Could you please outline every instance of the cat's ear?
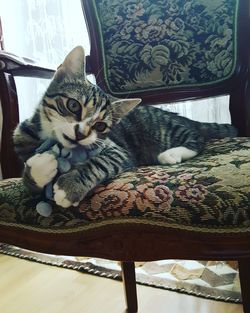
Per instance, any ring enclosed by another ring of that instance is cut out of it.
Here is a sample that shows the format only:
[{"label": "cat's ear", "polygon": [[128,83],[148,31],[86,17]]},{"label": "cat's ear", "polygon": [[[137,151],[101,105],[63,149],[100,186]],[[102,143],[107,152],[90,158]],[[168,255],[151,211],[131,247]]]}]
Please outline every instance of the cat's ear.
[{"label": "cat's ear", "polygon": [[74,76],[79,75],[85,77],[86,77],[85,66],[85,54],[84,50],[82,46],[77,46],[68,54],[63,62],[58,68],[56,73],[54,77],[60,80],[66,75],[70,76],[72,75]]},{"label": "cat's ear", "polygon": [[142,100],[139,98],[120,99],[115,98],[111,98],[111,103],[112,115],[116,121],[118,121],[126,115],[138,105]]}]

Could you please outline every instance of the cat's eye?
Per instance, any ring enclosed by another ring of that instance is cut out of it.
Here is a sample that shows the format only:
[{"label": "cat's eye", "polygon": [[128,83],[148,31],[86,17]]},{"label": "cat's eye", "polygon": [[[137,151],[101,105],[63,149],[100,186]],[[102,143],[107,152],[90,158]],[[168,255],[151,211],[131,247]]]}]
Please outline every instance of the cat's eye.
[{"label": "cat's eye", "polygon": [[66,116],[68,112],[67,111],[65,107],[62,99],[61,98],[57,98],[59,99],[56,99],[57,106],[57,110],[60,115],[65,116]]},{"label": "cat's eye", "polygon": [[80,112],[81,108],[81,106],[79,102],[73,99],[69,99],[67,102],[67,108],[71,113],[76,114]]},{"label": "cat's eye", "polygon": [[99,121],[101,122],[96,122],[93,126],[92,128],[96,130],[98,132],[104,132],[107,128],[107,124],[104,122]]}]

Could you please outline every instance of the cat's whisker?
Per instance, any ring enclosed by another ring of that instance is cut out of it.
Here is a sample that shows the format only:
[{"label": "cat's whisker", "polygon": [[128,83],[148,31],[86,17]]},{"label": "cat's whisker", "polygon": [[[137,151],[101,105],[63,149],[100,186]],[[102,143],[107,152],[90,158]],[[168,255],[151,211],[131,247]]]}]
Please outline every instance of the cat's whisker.
[{"label": "cat's whisker", "polygon": [[[104,68],[104,66],[102,66],[98,72],[95,77],[96,82],[97,81],[99,76],[101,72]],[[97,83],[100,84],[100,82]],[[103,79],[103,81],[104,81],[104,80]]]},{"label": "cat's whisker", "polygon": [[106,145],[105,144],[104,140],[97,138],[97,141],[96,139],[95,143],[98,147],[102,148]]}]

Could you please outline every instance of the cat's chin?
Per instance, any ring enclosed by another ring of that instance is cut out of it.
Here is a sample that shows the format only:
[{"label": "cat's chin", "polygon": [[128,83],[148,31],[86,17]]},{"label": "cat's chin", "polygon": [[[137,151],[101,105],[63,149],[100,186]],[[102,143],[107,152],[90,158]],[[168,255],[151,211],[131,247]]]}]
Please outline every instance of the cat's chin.
[{"label": "cat's chin", "polygon": [[79,145],[76,144],[71,144],[66,142],[62,143],[61,141],[58,142],[65,148],[69,149],[73,149]]}]

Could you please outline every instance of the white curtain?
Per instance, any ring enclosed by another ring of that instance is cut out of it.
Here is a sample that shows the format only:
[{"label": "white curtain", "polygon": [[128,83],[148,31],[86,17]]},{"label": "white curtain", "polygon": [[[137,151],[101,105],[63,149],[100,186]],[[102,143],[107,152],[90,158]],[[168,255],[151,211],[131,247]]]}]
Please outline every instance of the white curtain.
[{"label": "white curtain", "polygon": [[165,110],[176,112],[193,120],[204,122],[228,123],[231,123],[231,119],[229,109],[229,95],[225,95],[221,96],[199,100],[186,101],[182,102],[171,103],[166,105],[159,105],[159,107]]},{"label": "white curtain", "polygon": [[[0,0],[0,9],[4,38],[5,50],[18,55],[28,57],[37,61],[37,63],[55,69],[60,65],[67,53],[74,47],[78,45],[83,45],[87,53],[89,53],[89,42],[80,0],[5,0]],[[16,77],[16,81],[20,108],[20,121],[31,115],[36,105],[41,97],[49,82],[43,79],[25,78]]]}]

